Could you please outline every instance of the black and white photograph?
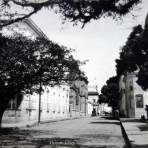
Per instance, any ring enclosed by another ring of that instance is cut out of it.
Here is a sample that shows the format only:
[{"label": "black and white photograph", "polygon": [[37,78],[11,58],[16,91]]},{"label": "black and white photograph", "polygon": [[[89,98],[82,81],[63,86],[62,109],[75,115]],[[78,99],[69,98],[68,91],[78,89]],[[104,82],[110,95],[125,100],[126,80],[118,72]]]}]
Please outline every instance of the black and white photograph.
[{"label": "black and white photograph", "polygon": [[148,148],[148,0],[0,0],[0,148]]}]

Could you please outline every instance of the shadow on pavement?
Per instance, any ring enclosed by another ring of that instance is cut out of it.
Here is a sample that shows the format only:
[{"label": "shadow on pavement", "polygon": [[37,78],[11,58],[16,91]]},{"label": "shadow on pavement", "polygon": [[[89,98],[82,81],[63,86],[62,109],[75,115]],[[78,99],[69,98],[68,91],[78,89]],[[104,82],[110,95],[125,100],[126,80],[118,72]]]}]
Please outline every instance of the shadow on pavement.
[{"label": "shadow on pavement", "polygon": [[[2,128],[4,129],[0,129],[0,147],[3,148],[13,147],[14,148],[108,148],[108,146],[104,145],[91,146],[81,145],[77,143],[79,140],[79,138],[60,138],[56,137],[52,138],[39,138],[41,137],[36,138],[32,137],[35,135],[39,135],[43,132],[45,134],[53,134],[45,131],[25,130],[27,129],[23,130],[22,130],[18,128]],[[112,148],[117,148],[119,147],[112,146]],[[128,148],[125,146],[123,146],[123,148]]]},{"label": "shadow on pavement", "polygon": [[134,145],[134,148],[148,148],[148,145]]},{"label": "shadow on pavement", "polygon": [[138,128],[142,131],[148,131],[148,124],[146,124],[138,126]]},{"label": "shadow on pavement", "polygon": [[100,118],[106,119],[109,120],[116,120],[116,118],[111,116],[101,116]]},{"label": "shadow on pavement", "polygon": [[14,146],[16,148],[21,148],[23,145],[23,148],[32,148],[30,147],[38,145],[38,143],[34,142],[32,134],[33,135],[40,135],[42,133],[46,134],[50,134],[49,132],[43,131],[27,130],[22,130],[18,128],[3,128],[1,129],[0,130],[0,147],[5,147],[5,148]]},{"label": "shadow on pavement", "polygon": [[137,122],[140,123],[138,122],[142,123],[147,121],[145,120],[137,119],[131,118],[133,119],[129,118],[121,118],[119,119],[123,122]]},{"label": "shadow on pavement", "polygon": [[106,122],[102,121],[104,122],[99,121],[101,122],[95,121],[97,122],[93,121],[95,122],[90,122],[90,124],[113,124],[120,125],[120,123],[118,122],[113,121],[111,122]]}]

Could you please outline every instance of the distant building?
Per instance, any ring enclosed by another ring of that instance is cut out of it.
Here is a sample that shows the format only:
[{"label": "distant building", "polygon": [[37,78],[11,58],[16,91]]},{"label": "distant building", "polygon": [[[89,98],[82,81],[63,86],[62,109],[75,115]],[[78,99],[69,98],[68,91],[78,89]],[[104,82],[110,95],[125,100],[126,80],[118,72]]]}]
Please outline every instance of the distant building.
[{"label": "distant building", "polygon": [[71,85],[70,90],[70,101],[69,105],[71,106],[69,106],[70,112],[70,116],[74,117],[83,116],[87,115],[88,110],[87,112],[88,92],[88,87],[87,84],[89,83],[84,80],[78,80],[74,81]]},{"label": "distant building", "polygon": [[119,82],[119,89],[121,98],[120,99],[120,112],[121,116],[126,117],[140,118],[142,114],[146,116],[145,105],[148,104],[148,93],[147,91],[143,91],[141,87],[136,83],[137,77],[136,78],[136,73],[127,73],[126,76],[121,75]]},{"label": "distant building", "polygon": [[97,111],[95,112],[98,113],[99,113],[99,103],[98,105],[99,94],[97,88],[97,86],[89,86],[88,89],[88,114],[91,115],[93,110]]}]

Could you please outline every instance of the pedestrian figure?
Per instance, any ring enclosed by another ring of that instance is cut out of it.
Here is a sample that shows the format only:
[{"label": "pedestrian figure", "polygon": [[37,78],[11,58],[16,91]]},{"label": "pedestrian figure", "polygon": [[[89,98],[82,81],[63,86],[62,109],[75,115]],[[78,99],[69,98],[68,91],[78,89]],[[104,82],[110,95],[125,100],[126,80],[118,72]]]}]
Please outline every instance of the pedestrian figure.
[{"label": "pedestrian figure", "polygon": [[147,114],[147,120],[148,118],[148,105],[145,105],[145,109]]},{"label": "pedestrian figure", "polygon": [[144,121],[145,121],[145,116],[143,115],[141,115],[141,120]]},{"label": "pedestrian figure", "polygon": [[115,118],[118,119],[119,119],[119,110],[117,108],[115,111]]},{"label": "pedestrian figure", "polygon": [[93,108],[92,115],[92,116],[96,116],[96,112],[95,108]]}]

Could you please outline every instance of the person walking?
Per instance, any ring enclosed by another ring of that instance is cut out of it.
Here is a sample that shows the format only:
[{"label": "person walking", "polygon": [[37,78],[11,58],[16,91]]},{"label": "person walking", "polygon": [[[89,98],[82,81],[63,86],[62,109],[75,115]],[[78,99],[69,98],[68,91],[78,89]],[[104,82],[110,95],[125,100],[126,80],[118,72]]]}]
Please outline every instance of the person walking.
[{"label": "person walking", "polygon": [[147,114],[147,120],[148,118],[148,105],[145,105],[145,109]]}]

